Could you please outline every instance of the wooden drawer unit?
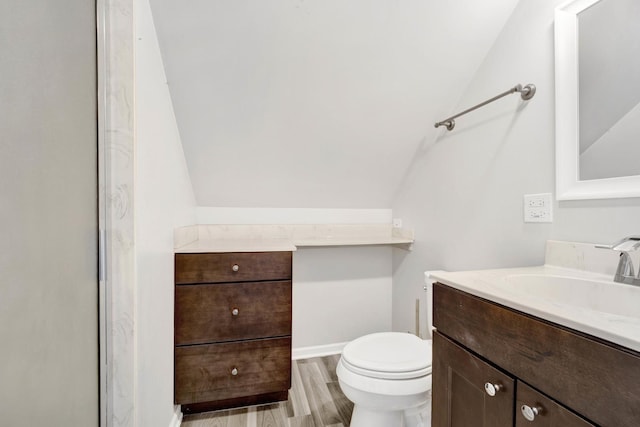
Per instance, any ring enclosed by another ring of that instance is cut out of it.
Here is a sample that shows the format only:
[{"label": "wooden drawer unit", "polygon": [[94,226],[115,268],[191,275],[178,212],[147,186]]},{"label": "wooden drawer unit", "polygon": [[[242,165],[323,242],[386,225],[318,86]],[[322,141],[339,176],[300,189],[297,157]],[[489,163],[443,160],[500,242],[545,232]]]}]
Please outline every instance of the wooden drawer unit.
[{"label": "wooden drawer unit", "polygon": [[259,253],[203,253],[175,255],[175,402],[182,405],[182,412],[187,413],[286,400],[291,382],[292,253],[288,252],[263,252]]}]

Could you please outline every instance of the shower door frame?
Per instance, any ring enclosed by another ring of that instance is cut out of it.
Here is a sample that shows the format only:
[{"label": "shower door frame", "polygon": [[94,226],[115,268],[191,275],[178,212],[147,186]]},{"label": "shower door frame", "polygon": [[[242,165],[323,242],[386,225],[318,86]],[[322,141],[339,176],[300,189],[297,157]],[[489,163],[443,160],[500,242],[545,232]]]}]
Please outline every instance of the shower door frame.
[{"label": "shower door frame", "polygon": [[135,251],[134,228],[134,142],[135,137],[134,118],[134,0],[96,0],[98,107],[98,175],[99,273],[100,409],[100,425],[106,427],[135,426],[136,420],[134,407],[135,363],[134,355],[135,301]]}]

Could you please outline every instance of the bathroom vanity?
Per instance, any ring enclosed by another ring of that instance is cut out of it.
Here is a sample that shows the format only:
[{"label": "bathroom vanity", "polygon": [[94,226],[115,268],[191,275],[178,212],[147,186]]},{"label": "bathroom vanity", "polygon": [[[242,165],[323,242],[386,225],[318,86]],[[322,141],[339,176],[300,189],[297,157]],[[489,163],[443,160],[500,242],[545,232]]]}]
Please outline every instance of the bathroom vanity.
[{"label": "bathroom vanity", "polygon": [[175,254],[175,369],[175,403],[182,405],[182,413],[188,413],[277,401],[286,400],[291,383],[291,362],[292,254],[289,250],[276,252],[180,253]]},{"label": "bathroom vanity", "polygon": [[437,330],[434,334],[433,371],[433,427],[465,427],[476,426],[493,427],[524,426],[584,427],[588,426],[635,427],[640,426],[640,351],[632,349],[509,307],[490,300],[488,296],[493,290],[490,284],[483,286],[482,297],[455,288],[466,279],[442,280],[436,275],[436,280],[449,282],[452,286],[441,283],[434,284],[434,325]]}]

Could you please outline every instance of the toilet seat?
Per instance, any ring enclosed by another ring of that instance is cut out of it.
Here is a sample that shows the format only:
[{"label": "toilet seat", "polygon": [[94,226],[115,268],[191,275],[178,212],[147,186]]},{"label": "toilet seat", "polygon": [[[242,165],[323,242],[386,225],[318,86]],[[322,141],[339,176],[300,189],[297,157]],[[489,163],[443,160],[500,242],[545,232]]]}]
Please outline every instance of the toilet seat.
[{"label": "toilet seat", "polygon": [[432,353],[431,340],[425,341],[411,334],[394,332],[369,334],[351,342],[343,349],[342,358],[344,368],[356,374],[379,379],[404,380],[417,378],[431,374]]}]

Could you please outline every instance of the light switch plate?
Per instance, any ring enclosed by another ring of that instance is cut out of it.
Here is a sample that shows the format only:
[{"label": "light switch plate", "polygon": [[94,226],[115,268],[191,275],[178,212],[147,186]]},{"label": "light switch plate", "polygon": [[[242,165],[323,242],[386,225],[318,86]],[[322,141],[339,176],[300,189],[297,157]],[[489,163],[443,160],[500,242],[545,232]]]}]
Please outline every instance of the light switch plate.
[{"label": "light switch plate", "polygon": [[550,223],[553,221],[552,202],[552,193],[542,193],[540,194],[534,194],[524,195],[524,222],[535,222]]}]

